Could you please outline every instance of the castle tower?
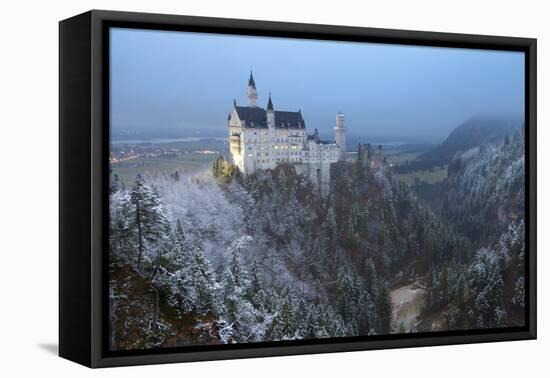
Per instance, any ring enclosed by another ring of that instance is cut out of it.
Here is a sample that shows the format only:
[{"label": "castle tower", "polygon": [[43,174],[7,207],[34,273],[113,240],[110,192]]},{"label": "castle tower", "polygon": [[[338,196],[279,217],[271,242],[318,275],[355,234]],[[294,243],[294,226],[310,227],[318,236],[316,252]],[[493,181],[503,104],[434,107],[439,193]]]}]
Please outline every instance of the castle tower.
[{"label": "castle tower", "polygon": [[251,70],[248,85],[248,106],[251,107],[256,107],[257,95],[257,93],[254,79]]},{"label": "castle tower", "polygon": [[269,98],[267,106],[267,112],[266,110],[267,116],[267,123],[269,128],[275,128],[275,114],[273,105],[271,97],[271,92],[269,95]]},{"label": "castle tower", "polygon": [[375,155],[374,153],[374,158],[371,163],[371,166],[375,169],[379,169],[382,167],[383,159],[384,159],[382,147],[383,146],[379,145],[376,150]]},{"label": "castle tower", "polygon": [[344,124],[344,116],[340,111],[336,116],[336,125],[334,129],[335,133],[335,140],[337,145],[339,149],[339,161],[345,161],[346,157],[346,130]]}]

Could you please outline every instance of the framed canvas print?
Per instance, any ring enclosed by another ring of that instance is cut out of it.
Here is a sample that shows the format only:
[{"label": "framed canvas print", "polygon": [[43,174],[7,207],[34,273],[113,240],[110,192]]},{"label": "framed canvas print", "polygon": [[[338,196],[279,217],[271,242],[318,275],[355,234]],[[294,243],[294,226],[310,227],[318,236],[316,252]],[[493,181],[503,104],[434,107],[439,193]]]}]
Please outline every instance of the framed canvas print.
[{"label": "framed canvas print", "polygon": [[91,367],[144,364],[527,339],[536,338],[536,40],[530,39],[102,11],[92,11],[60,22],[60,356]]}]

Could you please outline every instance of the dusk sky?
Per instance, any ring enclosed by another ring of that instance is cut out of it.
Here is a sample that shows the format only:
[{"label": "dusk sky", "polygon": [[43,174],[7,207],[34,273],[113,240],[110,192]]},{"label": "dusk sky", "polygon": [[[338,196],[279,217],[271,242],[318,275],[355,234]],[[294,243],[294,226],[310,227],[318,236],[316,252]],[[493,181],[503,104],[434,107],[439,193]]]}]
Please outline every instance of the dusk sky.
[{"label": "dusk sky", "polygon": [[316,126],[323,134],[332,135],[336,112],[345,113],[348,135],[383,136],[401,141],[440,142],[453,129],[469,118],[477,115],[524,117],[524,54],[519,52],[509,52],[307,40],[126,29],[111,29],[111,130],[114,136],[130,131],[149,136],[194,136],[200,134],[225,136],[227,132],[227,115],[231,111],[234,97],[239,105],[246,106],[248,78],[252,67],[258,92],[258,105],[265,108],[270,91],[276,110],[301,110],[310,133]]}]

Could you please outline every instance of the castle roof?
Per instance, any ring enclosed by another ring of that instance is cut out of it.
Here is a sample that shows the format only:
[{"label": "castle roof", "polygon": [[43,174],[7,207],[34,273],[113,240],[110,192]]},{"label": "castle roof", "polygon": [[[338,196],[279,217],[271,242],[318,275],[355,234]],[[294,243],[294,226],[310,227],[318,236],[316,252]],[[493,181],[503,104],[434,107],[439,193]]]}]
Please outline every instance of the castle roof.
[{"label": "castle roof", "polygon": [[[239,119],[245,122],[245,127],[250,128],[267,128],[267,113],[265,109],[258,107],[247,107],[235,106]],[[305,129],[305,122],[302,117],[301,112],[283,111],[274,111],[275,119],[275,127],[281,129]]]}]

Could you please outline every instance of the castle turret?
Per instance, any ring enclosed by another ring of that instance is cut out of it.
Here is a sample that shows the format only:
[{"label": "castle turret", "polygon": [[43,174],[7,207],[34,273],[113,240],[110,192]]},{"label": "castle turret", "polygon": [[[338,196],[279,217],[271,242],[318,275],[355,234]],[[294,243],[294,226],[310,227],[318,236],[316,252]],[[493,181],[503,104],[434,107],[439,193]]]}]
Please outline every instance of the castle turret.
[{"label": "castle turret", "polygon": [[271,92],[269,95],[269,99],[268,101],[266,115],[267,113],[267,123],[269,128],[275,128],[275,114],[273,105],[271,97]]},{"label": "castle turret", "polygon": [[346,157],[346,130],[344,124],[344,115],[339,112],[336,116],[336,125],[334,129],[335,133],[335,140],[337,145],[339,149],[339,161],[345,161]]},{"label": "castle turret", "polygon": [[251,107],[256,107],[257,95],[257,93],[254,79],[251,70],[250,74],[248,86],[248,106]]},{"label": "castle turret", "polygon": [[318,130],[319,129],[315,128],[312,137],[314,141],[319,142],[320,139]]}]

